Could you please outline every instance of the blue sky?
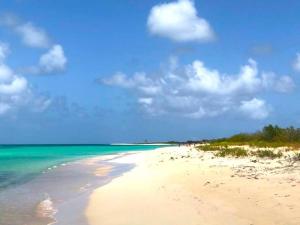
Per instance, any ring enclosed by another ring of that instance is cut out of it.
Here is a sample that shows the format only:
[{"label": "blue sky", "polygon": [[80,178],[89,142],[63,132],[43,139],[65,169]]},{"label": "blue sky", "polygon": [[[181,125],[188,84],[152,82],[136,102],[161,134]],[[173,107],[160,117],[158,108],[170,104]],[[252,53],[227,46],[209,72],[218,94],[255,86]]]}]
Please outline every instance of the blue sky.
[{"label": "blue sky", "polygon": [[0,17],[0,143],[98,143],[170,140],[200,139],[226,136],[238,132],[256,131],[266,124],[275,123],[284,126],[300,126],[299,89],[300,59],[297,55],[300,51],[300,2],[295,0],[260,1],[248,0],[235,1],[217,0],[181,0],[177,1],[135,0],[72,1],[44,0],[11,0],[1,2]]}]

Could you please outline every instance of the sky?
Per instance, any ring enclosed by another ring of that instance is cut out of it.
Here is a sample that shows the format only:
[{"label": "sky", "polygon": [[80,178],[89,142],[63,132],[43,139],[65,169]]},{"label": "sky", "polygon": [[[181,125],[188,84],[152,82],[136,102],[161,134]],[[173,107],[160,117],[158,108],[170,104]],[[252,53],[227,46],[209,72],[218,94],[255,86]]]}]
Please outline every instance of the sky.
[{"label": "sky", "polygon": [[47,144],[76,143],[80,144],[152,141],[195,140],[228,136],[240,132],[254,132],[271,123],[280,125],[300,127],[299,83],[300,79],[300,2],[296,0],[171,0],[87,0],[83,2],[78,0],[1,0],[0,5],[0,144]]}]

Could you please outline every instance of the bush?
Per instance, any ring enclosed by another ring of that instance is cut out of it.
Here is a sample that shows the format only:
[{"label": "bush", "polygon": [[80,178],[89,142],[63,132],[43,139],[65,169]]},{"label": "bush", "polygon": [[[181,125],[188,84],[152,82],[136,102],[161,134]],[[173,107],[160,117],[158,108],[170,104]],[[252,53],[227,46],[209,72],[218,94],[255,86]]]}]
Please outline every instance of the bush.
[{"label": "bush", "polygon": [[242,148],[226,148],[228,147],[221,149],[221,151],[219,151],[216,155],[216,156],[223,157],[228,156],[239,157],[243,157],[248,156],[248,154],[246,150]]},{"label": "bush", "polygon": [[260,131],[253,133],[242,133],[234,135],[228,138],[224,138],[212,141],[211,144],[224,144],[226,143],[232,145],[232,144],[239,145],[249,145],[259,147],[274,147],[289,146],[295,148],[300,148],[300,129],[292,127],[282,128],[276,125],[267,125]]},{"label": "bush", "polygon": [[226,141],[233,142],[247,142],[252,140],[252,139],[251,135],[242,133],[240,134],[235,135],[231,137]]},{"label": "bush", "polygon": [[253,154],[261,158],[272,158],[270,159],[278,158],[282,157],[282,152],[274,153],[273,151],[269,150],[259,150]]},{"label": "bush", "polygon": [[202,146],[198,146],[197,149],[203,151],[217,151],[221,150],[221,147],[220,146],[212,145],[204,145]]}]

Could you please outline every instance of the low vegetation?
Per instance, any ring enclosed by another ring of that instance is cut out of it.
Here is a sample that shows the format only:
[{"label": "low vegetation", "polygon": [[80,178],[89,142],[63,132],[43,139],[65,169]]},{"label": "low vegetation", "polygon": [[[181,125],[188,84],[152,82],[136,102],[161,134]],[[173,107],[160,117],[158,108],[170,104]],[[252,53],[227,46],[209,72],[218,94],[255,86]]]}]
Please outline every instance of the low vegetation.
[{"label": "low vegetation", "polygon": [[[282,157],[283,155],[282,151],[284,151],[287,149],[291,150],[300,149],[300,128],[289,127],[287,128],[282,128],[278,126],[270,125],[266,126],[260,131],[253,133],[242,133],[226,138],[207,141],[202,143],[197,149],[203,151],[209,151],[214,152],[215,155],[219,157],[225,157],[227,156],[236,157],[255,156],[261,158],[268,158],[273,159]],[[295,153],[294,160],[296,161],[300,161],[300,153]],[[245,146],[255,147],[255,149],[250,149]],[[281,149],[277,149],[275,148],[286,147]]]},{"label": "low vegetation", "polygon": [[[216,156],[221,157],[231,156],[232,157],[238,157],[255,156],[261,158],[268,158],[273,159],[282,157],[283,155],[281,151],[276,152],[276,151],[271,150],[259,149],[255,151],[247,151],[243,146],[239,147],[233,146],[224,146],[211,144],[207,144],[207,145],[198,146],[197,148],[198,150],[207,152],[209,151],[214,152]],[[295,155],[295,159],[299,158],[300,161],[300,153]]]},{"label": "low vegetation", "polygon": [[300,161],[300,152],[298,153],[296,153],[293,158],[295,162],[296,161]]},{"label": "low vegetation", "polygon": [[219,139],[209,142],[214,145],[224,146],[229,145],[246,145],[258,147],[275,147],[273,148],[281,147],[300,148],[300,128],[289,127],[287,128],[282,128],[276,125],[267,125],[260,131],[253,133],[242,133],[232,136],[228,138]]},{"label": "low vegetation", "polygon": [[210,144],[205,144],[207,145],[202,145],[197,147],[198,150],[207,151],[205,152],[210,151],[219,151],[224,147]]},{"label": "low vegetation", "polygon": [[243,157],[248,155],[246,150],[242,148],[236,147],[220,146],[218,145],[208,144],[206,145],[198,146],[197,149],[202,151],[209,152],[207,151],[215,152],[215,155],[218,156],[223,157],[227,156],[238,157]]},{"label": "low vegetation", "polygon": [[282,157],[283,154],[280,151],[276,153],[270,150],[259,150],[255,152],[252,154],[261,158],[269,158],[273,159]]},{"label": "low vegetation", "polygon": [[223,157],[229,156],[236,157],[243,157],[248,156],[248,154],[246,150],[242,148],[235,147],[233,148],[227,148],[229,147],[221,149],[217,154],[216,152],[216,156]]}]

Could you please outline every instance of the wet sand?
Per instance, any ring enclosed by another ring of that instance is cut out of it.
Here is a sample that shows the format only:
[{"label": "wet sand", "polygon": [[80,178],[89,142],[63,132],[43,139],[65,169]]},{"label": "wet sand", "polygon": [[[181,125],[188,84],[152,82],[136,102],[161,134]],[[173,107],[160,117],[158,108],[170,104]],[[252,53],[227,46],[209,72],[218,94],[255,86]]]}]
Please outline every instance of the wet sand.
[{"label": "wet sand", "polygon": [[89,203],[85,211],[87,222],[91,225],[97,225],[101,224],[108,225],[198,225],[202,224],[213,225],[226,225],[230,224],[239,225],[300,225],[300,197],[299,193],[300,183],[300,162],[291,162],[285,158],[272,160],[264,159],[242,158],[217,158],[211,153],[199,151],[185,147],[167,147],[155,151],[143,152],[119,158],[110,161],[114,163],[136,164],[136,167],[123,175],[114,179],[109,183],[94,190],[89,199]]},{"label": "wet sand", "polygon": [[88,225],[84,212],[91,192],[96,188],[109,182],[123,173],[134,167],[130,164],[121,164],[107,161],[125,155],[125,153],[120,154],[100,156],[66,163],[49,168],[34,179],[30,181],[20,185],[13,186],[0,192],[0,225],[48,225],[52,224],[63,225]]}]

